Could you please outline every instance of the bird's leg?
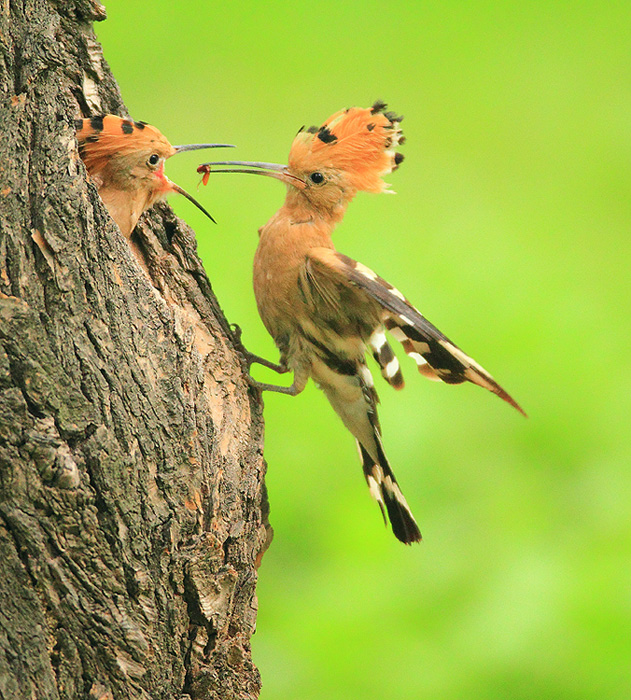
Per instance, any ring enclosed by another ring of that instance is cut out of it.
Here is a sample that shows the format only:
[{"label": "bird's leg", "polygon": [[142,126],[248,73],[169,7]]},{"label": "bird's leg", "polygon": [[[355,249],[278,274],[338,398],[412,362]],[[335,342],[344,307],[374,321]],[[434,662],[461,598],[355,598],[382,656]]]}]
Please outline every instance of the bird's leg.
[{"label": "bird's leg", "polygon": [[253,379],[248,372],[247,379],[248,383],[255,389],[259,391],[271,391],[288,395],[295,396],[302,392],[305,387],[309,377],[309,369],[303,366],[294,371],[294,380],[291,386],[287,387],[264,383],[259,382]]},{"label": "bird's leg", "polygon": [[261,392],[266,391],[271,391],[276,393],[280,393],[292,396],[295,396],[302,391],[302,387],[297,386],[295,381],[291,386],[287,387],[266,383],[259,382],[256,380],[248,373],[246,378],[251,387]]},{"label": "bird's leg", "polygon": [[240,352],[245,360],[247,367],[248,374],[252,364],[260,364],[280,374],[286,373],[289,369],[283,364],[277,364],[250,352],[244,346],[241,339],[242,333],[242,329],[236,324],[232,324],[233,339],[237,348]]},{"label": "bird's leg", "polygon": [[249,368],[254,363],[267,367],[272,370],[279,374],[283,374],[289,371],[289,368],[282,364],[277,364],[251,353],[246,350],[242,350]]},{"label": "bird's leg", "polygon": [[267,367],[280,374],[288,373],[289,369],[283,362],[277,364],[272,362],[250,352],[245,348],[241,340],[242,330],[237,324],[233,324],[233,337],[235,344],[239,350],[245,361],[246,367],[246,379],[250,386],[260,392],[269,391],[295,396],[303,390],[306,383],[306,378],[298,380],[295,378],[291,386],[286,387],[257,381],[250,375],[250,366],[255,363]]}]

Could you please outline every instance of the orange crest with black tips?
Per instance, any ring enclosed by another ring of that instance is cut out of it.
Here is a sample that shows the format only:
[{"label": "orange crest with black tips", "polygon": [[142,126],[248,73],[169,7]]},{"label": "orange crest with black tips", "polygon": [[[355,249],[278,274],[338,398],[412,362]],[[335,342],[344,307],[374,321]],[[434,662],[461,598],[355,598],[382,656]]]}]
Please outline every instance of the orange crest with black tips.
[{"label": "orange crest with black tips", "polygon": [[146,150],[158,153],[160,157],[168,158],[176,152],[174,148],[158,129],[144,122],[126,119],[113,115],[106,115],[76,120],[77,136],[79,143],[80,153],[88,171],[94,175],[104,168],[109,160],[113,155],[122,156]]},{"label": "orange crest with black tips", "polygon": [[370,109],[354,107],[334,113],[322,126],[300,131],[294,140],[289,155],[289,168],[295,172],[315,170],[329,167],[344,171],[351,183],[358,191],[380,192],[386,190],[388,186],[381,178],[397,168],[404,156],[395,149],[404,139],[400,126],[401,116],[385,111],[387,104],[377,101]]}]

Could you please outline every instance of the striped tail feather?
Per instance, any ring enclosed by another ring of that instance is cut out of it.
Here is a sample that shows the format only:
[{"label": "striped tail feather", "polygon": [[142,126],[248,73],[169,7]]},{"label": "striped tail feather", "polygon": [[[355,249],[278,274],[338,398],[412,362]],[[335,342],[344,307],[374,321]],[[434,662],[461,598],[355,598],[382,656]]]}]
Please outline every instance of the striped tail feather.
[{"label": "striped tail feather", "polygon": [[388,516],[395,536],[401,541],[407,544],[421,540],[421,534],[408,505],[402,493],[383,450],[376,405],[378,400],[370,371],[362,360],[338,357],[329,352],[325,354],[320,349],[319,360],[315,356],[312,365],[312,377],[324,392],[332,406],[347,428],[356,439],[365,477],[372,495],[379,505],[383,514]]},{"label": "striped tail feather", "polygon": [[397,539],[406,544],[421,541],[422,537],[418,526],[404,497],[378,440],[379,448],[379,464],[374,460],[358,440],[357,445],[361,460],[365,477],[372,497],[377,501],[386,523],[386,513],[391,525],[392,530]]},{"label": "striped tail feather", "polygon": [[397,390],[404,389],[404,381],[399,362],[394,353],[386,338],[384,330],[381,326],[372,335],[367,342],[372,352],[374,358],[380,366],[382,377]]},{"label": "striped tail feather", "polygon": [[405,544],[422,541],[421,533],[404,496],[397,482],[384,451],[381,436],[381,432],[377,410],[378,397],[373,385],[372,377],[367,366],[361,362],[358,368],[358,375],[366,405],[366,415],[371,431],[370,438],[364,445],[357,435],[356,439],[364,473],[370,492],[380,506],[383,515],[385,509],[395,537]]}]

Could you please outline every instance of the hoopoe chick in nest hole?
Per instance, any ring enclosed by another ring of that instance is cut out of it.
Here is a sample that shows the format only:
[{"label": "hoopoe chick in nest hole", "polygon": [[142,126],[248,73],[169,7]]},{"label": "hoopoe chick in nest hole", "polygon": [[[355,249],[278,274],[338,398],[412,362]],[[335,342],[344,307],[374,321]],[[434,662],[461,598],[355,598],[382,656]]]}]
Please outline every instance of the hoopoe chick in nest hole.
[{"label": "hoopoe chick in nest hole", "polygon": [[195,144],[172,146],[159,130],[144,122],[127,119],[112,115],[75,120],[80,154],[105,206],[125,237],[130,237],[142,213],[170,193],[182,194],[214,222],[213,218],[203,206],[184,190],[168,179],[164,172],[165,160],[178,153],[206,148],[233,147],[227,144]]},{"label": "hoopoe chick in nest hole", "polygon": [[309,376],[318,384],[356,441],[370,492],[389,519],[396,538],[407,544],[422,540],[420,531],[385,456],[377,412],[378,398],[364,357],[369,350],[379,365],[384,379],[397,390],[404,387],[400,366],[386,338],[386,330],[400,343],[424,376],[451,384],[471,382],[491,391],[523,413],[522,409],[497,382],[478,364],[431,324],[399,291],[367,267],[335,250],[330,234],[343,217],[347,207],[359,191],[382,192],[389,188],[381,177],[397,169],[404,157],[395,149],[402,143],[401,118],[386,110],[386,104],[377,101],[370,109],[351,108],[332,115],[322,126],[299,131],[292,145],[287,166],[268,163],[229,161],[200,165],[206,183],[211,172],[242,172],[272,176],[288,185],[284,205],[259,232],[260,238],[254,261],[254,291],[261,318],[280,350],[281,360],[278,366],[252,355],[247,358],[282,372],[292,370],[295,378],[290,388],[252,382],[260,388],[295,395],[303,391]]}]

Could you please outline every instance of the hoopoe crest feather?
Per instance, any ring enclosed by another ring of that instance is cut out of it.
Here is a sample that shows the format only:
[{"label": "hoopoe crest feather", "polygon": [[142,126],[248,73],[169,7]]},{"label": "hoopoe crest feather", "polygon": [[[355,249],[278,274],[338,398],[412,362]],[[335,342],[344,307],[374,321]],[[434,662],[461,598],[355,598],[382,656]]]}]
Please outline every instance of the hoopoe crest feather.
[{"label": "hoopoe crest feather", "polygon": [[164,172],[165,160],[182,151],[228,146],[224,144],[194,144],[174,147],[158,129],[144,122],[126,119],[112,114],[75,120],[80,155],[108,211],[126,237],[130,236],[141,214],[156,202],[171,193],[182,194],[212,220],[212,216],[190,195],[177,185],[168,179]]},{"label": "hoopoe crest feather", "polygon": [[354,107],[337,112],[324,122],[322,126],[300,131],[295,138],[290,151],[288,162],[290,170],[297,172],[308,172],[321,169],[332,168],[344,172],[353,188],[359,191],[381,192],[389,187],[381,178],[396,169],[403,159],[403,155],[395,150],[403,138],[400,126],[401,118],[391,112],[384,113],[385,104],[377,103],[371,109],[365,109]]},{"label": "hoopoe crest feather", "polygon": [[122,158],[142,154],[148,159],[153,152],[165,160],[176,153],[175,149],[158,129],[142,121],[133,121],[113,115],[105,115],[101,117],[95,117],[77,120],[77,135],[83,160],[90,173],[97,174],[111,167],[112,157]]},{"label": "hoopoe crest feather", "polygon": [[[279,371],[293,370],[294,379],[290,388],[256,383],[261,388],[297,395],[311,378],[317,383],[356,441],[369,491],[389,519],[396,538],[407,544],[421,540],[420,531],[398,484],[384,451],[377,411],[378,397],[364,356],[372,353],[385,380],[396,389],[404,387],[400,365],[387,339],[386,332],[399,341],[425,377],[451,384],[471,382],[491,391],[523,413],[522,409],[491,375],[435,327],[397,289],[362,264],[336,251],[330,235],[357,191],[380,192],[388,189],[382,178],[397,168],[403,159],[395,148],[403,142],[400,124],[402,118],[385,111],[386,103],[378,102],[368,109],[353,108],[336,113],[321,126],[299,131],[292,145],[287,166],[263,162],[225,161],[200,165],[205,181],[212,172],[242,172],[265,175],[281,180],[288,188],[285,203],[259,232],[260,238],[254,261],[254,289],[260,316],[281,352]],[[249,363],[254,361],[274,367],[271,363],[246,353]]]}]

